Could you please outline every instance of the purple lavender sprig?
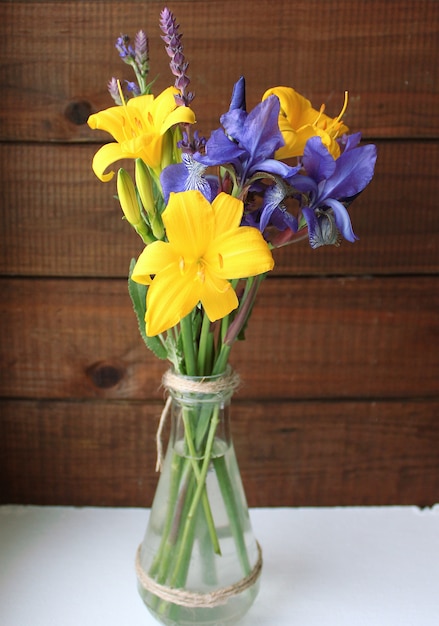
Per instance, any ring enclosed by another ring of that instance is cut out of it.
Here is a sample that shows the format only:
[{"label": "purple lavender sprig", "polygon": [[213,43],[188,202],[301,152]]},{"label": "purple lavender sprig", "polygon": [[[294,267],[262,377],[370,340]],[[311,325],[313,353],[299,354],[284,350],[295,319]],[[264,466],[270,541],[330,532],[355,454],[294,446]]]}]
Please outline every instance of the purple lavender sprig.
[{"label": "purple lavender sprig", "polygon": [[[129,91],[133,96],[143,94],[150,93],[150,88],[152,83],[147,84],[146,79],[149,72],[149,45],[147,35],[141,30],[135,34],[134,47],[131,43],[130,37],[126,34],[122,34],[116,41],[115,46],[119,53],[120,58],[127,64],[132,67],[136,75],[137,83],[126,81]],[[109,82],[109,91],[116,103],[119,97],[114,90],[114,78]]]},{"label": "purple lavender sprig", "polygon": [[108,83],[107,86],[108,90],[116,105],[123,105],[122,100],[120,95],[118,81],[116,77],[112,77]]},{"label": "purple lavender sprig", "polygon": [[190,80],[186,73],[189,64],[186,61],[183,52],[183,47],[181,42],[182,36],[178,31],[179,27],[173,14],[168,8],[164,8],[161,12],[160,17],[160,27],[163,33],[162,38],[166,45],[165,49],[171,59],[170,64],[170,69],[176,78],[174,83],[175,87],[180,93],[175,96],[176,104],[184,106],[189,106],[194,97],[193,93],[187,91]]},{"label": "purple lavender sprig", "polygon": [[117,39],[115,45],[116,48],[119,53],[121,59],[126,63],[132,65],[135,61],[135,53],[134,49],[130,43],[130,37],[126,34],[121,34]]},{"label": "purple lavender sprig", "polygon": [[134,48],[134,55],[135,63],[140,75],[145,78],[149,72],[149,44],[148,39],[146,34],[142,29],[136,33],[135,37]]},{"label": "purple lavender sprig", "polygon": [[123,105],[122,97],[126,101],[129,97],[141,95],[140,89],[138,85],[135,81],[129,81],[125,80],[124,83],[125,90],[116,77],[112,77],[107,86],[108,90],[116,105]]},{"label": "purple lavender sprig", "polygon": [[192,155],[197,152],[204,153],[205,150],[206,138],[202,136],[200,136],[198,131],[195,131],[192,139],[187,131],[183,131],[181,140],[177,144],[183,154],[184,153],[190,154]]}]

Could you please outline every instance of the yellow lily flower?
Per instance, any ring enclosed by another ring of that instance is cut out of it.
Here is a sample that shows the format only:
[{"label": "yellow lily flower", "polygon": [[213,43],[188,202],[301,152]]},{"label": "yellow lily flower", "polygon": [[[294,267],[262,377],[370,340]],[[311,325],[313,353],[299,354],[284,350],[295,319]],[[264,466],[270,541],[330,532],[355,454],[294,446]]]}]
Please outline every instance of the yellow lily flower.
[{"label": "yellow lily flower", "polygon": [[114,171],[104,173],[108,166],[121,159],[132,158],[140,158],[159,175],[163,158],[168,159],[164,152],[169,142],[165,142],[165,136],[168,130],[176,124],[183,123],[195,124],[195,114],[189,107],[178,106],[175,101],[174,95],[180,92],[173,87],[169,87],[156,97],[149,94],[132,98],[121,106],[114,106],[88,117],[88,125],[93,129],[103,130],[111,134],[117,142],[103,145],[95,155],[92,164],[93,170],[99,179],[106,183],[114,177]]},{"label": "yellow lily flower", "polygon": [[270,249],[259,231],[252,227],[240,227],[243,211],[243,202],[225,193],[220,193],[210,205],[200,191],[193,190],[177,193],[171,193],[168,204],[162,216],[166,230],[168,241],[156,241],[146,247],[139,257],[132,274],[132,280],[149,286],[146,302],[146,333],[150,336],[157,335],[174,326],[200,303],[211,321],[223,318],[238,306],[238,298],[228,279],[238,279],[265,273],[273,268],[274,262]]},{"label": "yellow lily flower", "polygon": [[274,154],[277,159],[285,159],[303,155],[303,150],[308,139],[314,136],[320,136],[322,141],[334,158],[338,158],[341,151],[335,139],[349,130],[341,119],[347,107],[347,92],[345,92],[345,99],[343,107],[340,113],[335,119],[324,114],[324,104],[319,111],[311,107],[311,102],[293,89],[288,87],[275,87],[266,91],[263,96],[263,100],[274,94],[279,98],[280,104],[279,127],[286,145],[282,147]]}]

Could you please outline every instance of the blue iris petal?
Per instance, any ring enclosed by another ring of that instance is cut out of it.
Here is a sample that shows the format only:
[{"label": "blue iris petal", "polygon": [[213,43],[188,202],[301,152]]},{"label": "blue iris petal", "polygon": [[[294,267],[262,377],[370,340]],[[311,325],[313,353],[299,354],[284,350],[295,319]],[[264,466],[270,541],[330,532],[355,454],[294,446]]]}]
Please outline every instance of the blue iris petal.
[{"label": "blue iris petal", "polygon": [[231,100],[229,110],[237,109],[246,110],[245,78],[242,75],[239,80],[235,84],[233,88]]},{"label": "blue iris petal", "polygon": [[242,184],[254,173],[260,171],[286,178],[293,176],[297,171],[298,167],[291,167],[274,159],[274,152],[285,144],[278,126],[280,105],[277,96],[271,96],[259,104],[248,114],[242,108],[233,108],[220,117],[224,129],[218,129],[212,133],[205,146],[205,154],[195,153],[195,159],[207,166],[215,166],[229,164],[233,165]]},{"label": "blue iris petal", "polygon": [[192,155],[184,153],[182,156],[183,162],[178,164],[174,164],[170,165],[163,170],[160,177],[165,203],[168,203],[170,193],[192,190],[199,190],[210,203],[218,193],[218,184],[216,178],[204,175],[206,167],[193,159]]},{"label": "blue iris petal", "polygon": [[323,144],[319,137],[314,137],[308,140],[304,150],[303,163],[307,176],[298,175],[293,177],[292,182],[298,191],[308,195],[308,205],[302,208],[303,213],[308,225],[311,245],[315,246],[330,242],[330,226],[333,219],[337,228],[346,240],[354,242],[357,238],[353,231],[348,211],[342,202],[359,194],[365,188],[372,178],[376,160],[376,145],[357,146],[362,135],[358,133],[350,138],[344,138],[344,149],[338,159],[333,158]]}]

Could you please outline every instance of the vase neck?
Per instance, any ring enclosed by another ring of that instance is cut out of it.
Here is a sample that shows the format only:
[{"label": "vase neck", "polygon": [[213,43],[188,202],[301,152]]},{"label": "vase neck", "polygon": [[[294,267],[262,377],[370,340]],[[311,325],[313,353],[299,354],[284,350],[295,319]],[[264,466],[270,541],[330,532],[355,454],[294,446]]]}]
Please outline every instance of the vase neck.
[{"label": "vase neck", "polygon": [[164,385],[168,390],[172,400],[171,407],[172,428],[170,444],[184,450],[184,456],[195,456],[199,459],[210,440],[215,449],[224,450],[231,446],[230,423],[230,401],[239,379],[231,370],[222,375],[205,377],[196,377],[184,376],[173,373],[167,373],[164,378]]},{"label": "vase neck", "polygon": [[238,375],[228,366],[227,370],[222,374],[210,376],[190,376],[184,375],[168,370],[163,377],[163,386],[167,389],[174,400],[187,404],[222,401],[221,402],[229,401],[234,392],[239,385],[240,380]]}]

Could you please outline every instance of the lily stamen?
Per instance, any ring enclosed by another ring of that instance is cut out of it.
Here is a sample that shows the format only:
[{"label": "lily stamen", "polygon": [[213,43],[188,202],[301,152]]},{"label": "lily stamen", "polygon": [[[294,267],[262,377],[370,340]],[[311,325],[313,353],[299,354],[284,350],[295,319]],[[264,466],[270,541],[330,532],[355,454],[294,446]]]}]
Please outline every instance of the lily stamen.
[{"label": "lily stamen", "polygon": [[[135,117],[133,122],[130,111],[128,107],[121,87],[120,81],[118,78],[117,85],[119,94],[124,110],[126,114],[126,120],[124,117],[122,125],[124,130],[124,134],[127,139],[129,139],[138,135],[138,130],[142,131],[142,126],[140,121]],[[131,130],[131,137],[127,131],[126,130]],[[128,121],[128,127],[126,126]]]},{"label": "lily stamen", "polygon": [[325,103],[324,105],[323,103],[320,107],[318,115],[316,119],[313,124],[315,126],[317,126],[321,118],[325,111],[326,107]]},{"label": "lily stamen", "polygon": [[335,131],[334,134],[334,138],[338,137],[338,132],[343,123],[342,120],[343,115],[346,111],[348,104],[348,91],[344,91],[344,101],[343,106],[338,116],[333,121],[330,126],[329,131],[331,130]]}]

